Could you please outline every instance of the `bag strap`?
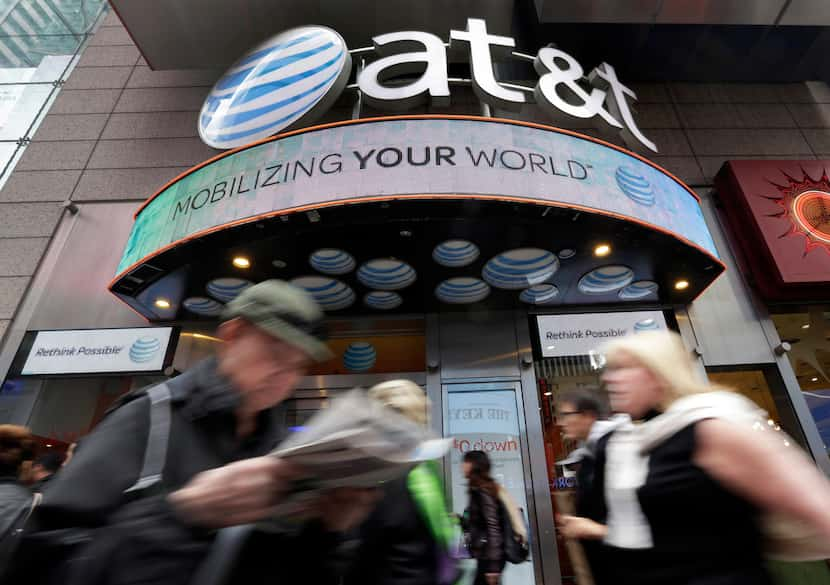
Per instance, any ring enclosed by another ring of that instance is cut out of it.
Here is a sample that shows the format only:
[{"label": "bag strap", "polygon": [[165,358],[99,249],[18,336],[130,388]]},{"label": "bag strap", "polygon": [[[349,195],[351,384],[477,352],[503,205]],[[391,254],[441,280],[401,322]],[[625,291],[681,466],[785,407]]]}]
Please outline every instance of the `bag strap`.
[{"label": "bag strap", "polygon": [[142,490],[159,482],[162,478],[162,474],[166,460],[171,424],[171,410],[170,406],[171,390],[166,382],[149,388],[146,393],[150,400],[150,428],[145,452],[143,465],[138,479],[133,486],[127,489],[125,493]]},{"label": "bag strap", "polygon": [[192,585],[224,585],[243,547],[254,528],[254,524],[247,524],[228,527],[219,530],[210,547],[209,553],[198,568],[193,577],[188,583]]}]

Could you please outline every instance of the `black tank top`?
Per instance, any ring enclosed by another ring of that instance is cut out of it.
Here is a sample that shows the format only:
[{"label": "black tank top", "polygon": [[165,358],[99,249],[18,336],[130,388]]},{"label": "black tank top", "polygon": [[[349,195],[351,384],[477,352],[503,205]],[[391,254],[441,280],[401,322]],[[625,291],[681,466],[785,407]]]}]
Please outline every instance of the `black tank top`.
[{"label": "black tank top", "polygon": [[[724,488],[693,462],[696,441],[694,424],[681,430],[651,451],[645,483],[637,491],[638,501],[651,530],[652,549],[629,549],[607,546],[608,569],[616,585],[770,585],[771,581],[763,568],[762,543],[758,510],[745,500]],[[608,436],[599,442],[594,495],[598,498],[603,497]]]}]

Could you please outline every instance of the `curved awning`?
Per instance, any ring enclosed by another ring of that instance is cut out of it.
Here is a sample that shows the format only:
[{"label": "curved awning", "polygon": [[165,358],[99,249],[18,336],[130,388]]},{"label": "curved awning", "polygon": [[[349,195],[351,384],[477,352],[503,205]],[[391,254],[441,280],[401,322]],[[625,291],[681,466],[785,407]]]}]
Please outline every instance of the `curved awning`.
[{"label": "curved awning", "polygon": [[[476,291],[485,305],[503,307],[536,302],[574,305],[619,302],[689,302],[723,271],[696,195],[677,178],[642,157],[596,139],[550,127],[514,121],[458,116],[405,116],[343,122],[291,132],[223,154],[193,168],[164,186],[140,208],[111,290],[151,320],[183,317],[182,307],[203,307],[228,297],[217,290],[267,278],[305,278],[298,283],[318,291],[340,291],[339,311],[377,311],[361,301],[373,290],[391,291],[400,297],[396,310],[414,310],[467,304],[441,291]],[[609,244],[612,253],[601,257],[594,253],[599,244]],[[409,275],[400,282],[379,278],[402,271]],[[235,256],[248,258],[250,267],[232,265]],[[690,283],[685,289],[674,289],[680,279]],[[170,307],[157,307],[157,299],[168,300]]]}]

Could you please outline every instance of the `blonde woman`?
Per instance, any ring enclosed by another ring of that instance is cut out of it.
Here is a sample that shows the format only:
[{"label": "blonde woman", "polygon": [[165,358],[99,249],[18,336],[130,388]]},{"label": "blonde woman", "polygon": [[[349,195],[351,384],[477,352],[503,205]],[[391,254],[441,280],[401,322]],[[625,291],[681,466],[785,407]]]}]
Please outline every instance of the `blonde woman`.
[{"label": "blonde woman", "polygon": [[[459,576],[452,549],[457,538],[447,510],[442,483],[433,462],[427,462],[416,467],[405,477],[385,484],[383,498],[360,530],[361,546],[353,569],[345,580],[346,585],[451,585]],[[420,425],[427,425],[429,402],[422,389],[412,381],[401,379],[378,384],[369,390],[369,396]]]},{"label": "blonde woman", "polygon": [[612,409],[630,415],[634,421],[600,440],[594,496],[605,508],[605,523],[577,517],[564,517],[562,530],[567,537],[603,539],[608,555],[609,573],[616,585],[765,585],[771,582],[763,567],[764,539],[761,519],[773,514],[795,520],[814,531],[813,547],[830,551],[830,485],[805,456],[775,437],[774,431],[754,429],[750,421],[760,419],[757,406],[737,394],[711,388],[696,377],[691,356],[676,333],[648,332],[613,342],[605,348],[606,368],[602,377],[608,391]]}]

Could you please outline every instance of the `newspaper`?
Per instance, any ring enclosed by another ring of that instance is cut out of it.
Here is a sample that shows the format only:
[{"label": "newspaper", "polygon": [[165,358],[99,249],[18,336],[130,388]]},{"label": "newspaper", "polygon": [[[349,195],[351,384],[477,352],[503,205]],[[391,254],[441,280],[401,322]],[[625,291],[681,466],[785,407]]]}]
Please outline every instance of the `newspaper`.
[{"label": "newspaper", "polygon": [[342,487],[361,488],[376,487],[385,482],[404,476],[419,463],[443,457],[450,447],[451,439],[438,438],[427,429],[396,412],[369,398],[365,391],[356,389],[332,401],[329,407],[319,412],[309,420],[304,429],[292,435],[270,454],[292,463],[302,470],[304,479],[298,482],[285,502],[275,512],[275,516],[288,515],[301,508],[303,503],[314,497],[321,491]]}]

